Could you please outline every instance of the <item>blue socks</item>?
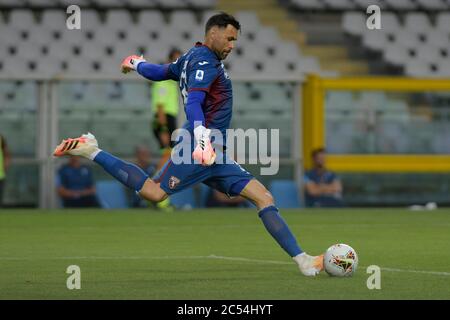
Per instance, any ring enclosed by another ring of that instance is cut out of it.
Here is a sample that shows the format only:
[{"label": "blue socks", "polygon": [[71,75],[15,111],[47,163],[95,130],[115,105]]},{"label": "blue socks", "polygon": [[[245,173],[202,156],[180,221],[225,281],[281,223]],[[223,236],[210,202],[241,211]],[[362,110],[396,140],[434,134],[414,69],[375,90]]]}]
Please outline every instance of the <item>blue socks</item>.
[{"label": "blue socks", "polygon": [[287,225],[284,220],[279,213],[277,208],[273,205],[263,209],[259,212],[259,216],[267,230],[283,249],[292,257],[294,257],[303,252],[298,245],[296,240],[294,236]]},{"label": "blue socks", "polygon": [[107,172],[126,186],[138,192],[141,190],[145,182],[149,177],[144,171],[137,166],[133,164],[124,161],[104,151],[101,151],[95,156],[94,161],[104,168]]}]

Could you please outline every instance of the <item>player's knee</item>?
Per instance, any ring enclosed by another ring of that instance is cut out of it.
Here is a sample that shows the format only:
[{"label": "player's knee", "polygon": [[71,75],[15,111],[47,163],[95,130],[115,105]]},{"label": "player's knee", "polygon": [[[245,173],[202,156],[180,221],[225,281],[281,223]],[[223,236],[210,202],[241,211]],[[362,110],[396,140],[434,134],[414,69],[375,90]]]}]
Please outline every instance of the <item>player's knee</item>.
[{"label": "player's knee", "polygon": [[258,208],[264,208],[274,204],[274,200],[272,194],[267,190],[265,190],[257,200],[256,202],[257,202],[256,204]]}]

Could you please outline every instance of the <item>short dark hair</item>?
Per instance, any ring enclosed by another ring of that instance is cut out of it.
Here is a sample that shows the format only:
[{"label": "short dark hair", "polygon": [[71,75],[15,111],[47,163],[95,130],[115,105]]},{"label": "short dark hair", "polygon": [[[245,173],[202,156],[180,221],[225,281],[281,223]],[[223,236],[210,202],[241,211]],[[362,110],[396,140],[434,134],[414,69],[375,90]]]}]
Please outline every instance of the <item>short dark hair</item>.
[{"label": "short dark hair", "polygon": [[220,13],[214,15],[210,17],[206,23],[205,28],[205,35],[213,26],[217,26],[221,28],[226,28],[229,24],[233,26],[238,30],[240,30],[241,26],[239,22],[231,15],[224,12],[220,12]]},{"label": "short dark hair", "polygon": [[321,147],[314,149],[311,154],[312,158],[314,159],[319,153],[323,153],[327,151],[326,150],[324,147]]}]

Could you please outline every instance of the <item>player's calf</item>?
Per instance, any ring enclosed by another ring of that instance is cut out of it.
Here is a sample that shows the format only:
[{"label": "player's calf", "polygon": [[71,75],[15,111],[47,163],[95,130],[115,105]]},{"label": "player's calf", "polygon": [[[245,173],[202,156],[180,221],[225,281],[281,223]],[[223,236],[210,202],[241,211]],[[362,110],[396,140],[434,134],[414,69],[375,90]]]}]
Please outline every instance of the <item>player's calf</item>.
[{"label": "player's calf", "polygon": [[147,200],[154,202],[160,202],[166,199],[168,196],[164,190],[160,188],[160,184],[155,182],[151,179],[147,179],[138,194]]}]

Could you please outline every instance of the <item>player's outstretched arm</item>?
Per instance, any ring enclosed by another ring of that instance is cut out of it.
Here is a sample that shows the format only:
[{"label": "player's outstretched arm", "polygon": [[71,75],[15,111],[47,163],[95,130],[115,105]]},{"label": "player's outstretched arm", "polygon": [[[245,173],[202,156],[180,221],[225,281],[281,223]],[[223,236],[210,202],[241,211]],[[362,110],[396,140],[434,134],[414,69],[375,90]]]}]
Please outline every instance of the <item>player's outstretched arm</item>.
[{"label": "player's outstretched arm", "polygon": [[122,73],[126,74],[131,71],[135,71],[147,79],[154,81],[159,81],[166,80],[170,79],[167,70],[168,66],[164,65],[148,63],[142,56],[132,55],[127,57],[122,61],[121,68]]}]

